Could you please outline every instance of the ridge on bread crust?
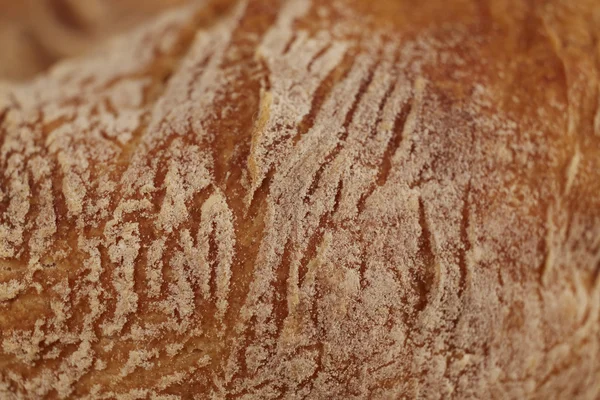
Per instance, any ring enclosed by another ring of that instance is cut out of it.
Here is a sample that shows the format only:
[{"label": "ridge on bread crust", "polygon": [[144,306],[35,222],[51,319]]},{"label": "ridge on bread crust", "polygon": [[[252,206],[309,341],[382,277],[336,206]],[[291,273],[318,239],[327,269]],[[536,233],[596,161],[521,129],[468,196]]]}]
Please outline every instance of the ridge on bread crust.
[{"label": "ridge on bread crust", "polygon": [[458,0],[421,2],[348,0],[332,2],[250,0],[244,1],[208,1],[170,12],[82,58],[65,61],[27,84],[0,86],[0,398],[153,398],[319,399],[332,398],[599,398],[600,389],[600,50],[597,39],[600,15],[593,1]]}]

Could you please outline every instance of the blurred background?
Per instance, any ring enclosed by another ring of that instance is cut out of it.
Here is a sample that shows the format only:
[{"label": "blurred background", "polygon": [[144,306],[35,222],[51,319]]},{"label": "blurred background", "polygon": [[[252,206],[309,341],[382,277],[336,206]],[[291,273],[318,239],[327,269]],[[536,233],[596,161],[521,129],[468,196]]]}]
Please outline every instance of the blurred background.
[{"label": "blurred background", "polygon": [[79,54],[105,40],[111,36],[128,29],[166,8],[183,4],[190,0],[0,0],[0,80],[21,81],[29,78],[43,71],[62,58]]}]

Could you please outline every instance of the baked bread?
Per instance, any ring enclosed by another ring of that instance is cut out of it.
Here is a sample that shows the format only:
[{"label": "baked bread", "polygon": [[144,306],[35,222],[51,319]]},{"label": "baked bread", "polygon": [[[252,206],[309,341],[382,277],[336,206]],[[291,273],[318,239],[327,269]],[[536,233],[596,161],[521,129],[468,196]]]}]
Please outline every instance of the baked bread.
[{"label": "baked bread", "polygon": [[600,46],[600,9],[594,0],[429,0],[247,1],[207,1],[165,14],[85,57],[60,63],[47,74],[23,85],[2,85],[0,95],[0,399],[74,398],[86,399],[598,399],[600,395]]},{"label": "baked bread", "polygon": [[46,69],[60,59],[77,55],[103,42],[106,38],[133,26],[164,9],[189,2],[189,0],[10,0],[0,0],[0,75],[0,79],[25,80]]}]

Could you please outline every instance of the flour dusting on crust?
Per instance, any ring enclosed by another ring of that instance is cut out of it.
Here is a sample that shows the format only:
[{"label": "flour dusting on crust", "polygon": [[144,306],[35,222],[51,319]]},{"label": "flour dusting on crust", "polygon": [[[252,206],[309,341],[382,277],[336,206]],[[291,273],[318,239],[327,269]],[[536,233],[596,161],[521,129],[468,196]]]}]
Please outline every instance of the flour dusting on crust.
[{"label": "flour dusting on crust", "polygon": [[593,2],[550,1],[547,7],[530,7],[523,1],[473,1],[431,2],[344,0],[319,4],[311,0],[267,1],[212,1],[169,12],[85,57],[64,62],[27,84],[0,86],[0,398],[165,399],[244,399],[481,398],[496,392],[501,398],[598,398],[600,391],[600,172],[598,19]]}]

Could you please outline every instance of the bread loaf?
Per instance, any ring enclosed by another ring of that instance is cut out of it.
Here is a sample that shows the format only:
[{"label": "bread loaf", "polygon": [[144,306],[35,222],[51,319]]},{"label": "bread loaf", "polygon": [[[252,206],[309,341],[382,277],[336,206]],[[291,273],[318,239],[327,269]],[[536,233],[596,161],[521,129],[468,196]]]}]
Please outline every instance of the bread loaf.
[{"label": "bread loaf", "polygon": [[0,80],[26,80],[46,69],[60,59],[77,55],[101,43],[107,38],[132,26],[169,7],[179,4],[189,3],[189,0],[17,0],[0,0],[0,76]]},{"label": "bread loaf", "polygon": [[600,9],[596,0],[438,0],[234,1],[216,0],[171,11],[87,56],[62,62],[45,75],[21,85],[2,85],[0,94],[0,399],[600,399]]}]

